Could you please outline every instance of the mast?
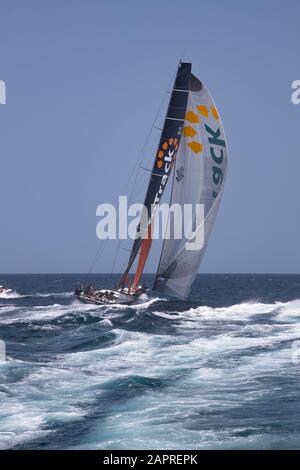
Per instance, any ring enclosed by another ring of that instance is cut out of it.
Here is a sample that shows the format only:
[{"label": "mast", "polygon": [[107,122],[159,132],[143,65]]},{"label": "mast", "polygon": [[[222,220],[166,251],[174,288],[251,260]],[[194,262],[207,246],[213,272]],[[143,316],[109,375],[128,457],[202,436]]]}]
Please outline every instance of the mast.
[{"label": "mast", "polygon": [[134,278],[133,287],[134,291],[139,283],[142,274],[151,248],[153,224],[152,215],[152,208],[158,206],[172,170],[180,142],[185,118],[190,85],[191,67],[191,63],[180,63],[177,72],[172,91],[158,147],[145,198],[144,205],[147,210],[147,215],[146,220],[141,220],[137,228],[137,237],[134,242],[132,248],[127,266],[120,280],[120,285],[124,285],[127,281],[129,272],[140,250],[137,270]]},{"label": "mast", "polygon": [[[154,281],[153,285],[152,290],[155,290],[156,289],[156,285],[159,267],[161,264],[161,262],[164,250],[166,238],[164,237],[163,243],[162,244],[158,266]],[[177,159],[175,159],[174,168],[175,166],[173,173],[171,191],[169,204],[172,200],[173,192],[174,188],[174,184],[175,176],[176,171]],[[170,213],[168,217],[168,218],[170,217]],[[168,220],[169,223],[169,219]]]}]

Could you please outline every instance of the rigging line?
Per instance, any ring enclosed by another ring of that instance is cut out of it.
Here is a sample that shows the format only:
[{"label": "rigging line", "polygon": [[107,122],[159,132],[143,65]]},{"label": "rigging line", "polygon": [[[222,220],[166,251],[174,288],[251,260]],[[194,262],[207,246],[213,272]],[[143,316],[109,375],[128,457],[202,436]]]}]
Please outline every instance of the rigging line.
[{"label": "rigging line", "polygon": [[[130,257],[127,267],[124,274],[125,276],[127,272],[128,273],[137,255],[140,248],[140,243],[138,242],[139,243],[133,245],[132,251],[132,255],[135,255]],[[178,73],[180,76],[178,67],[177,66],[176,73],[176,77],[174,81],[174,83],[172,87],[172,93],[173,93],[174,86],[176,79],[177,81]],[[168,111],[167,109],[166,117],[165,117],[163,129],[165,128],[167,119]],[[151,181],[152,178],[151,178],[148,183],[148,187],[147,192],[148,192],[150,187]],[[172,98],[172,94],[169,101],[168,108],[169,109],[171,102]],[[160,139],[162,139],[163,133],[165,131],[162,131]]]},{"label": "rigging line", "polygon": [[[129,200],[128,198],[129,204],[136,197],[145,186],[147,186],[147,182],[150,179],[146,178],[145,179],[146,173],[145,173],[141,175],[141,180],[139,186],[136,187],[134,192],[131,194]],[[152,170],[150,170],[151,172],[152,175]]]},{"label": "rigging line", "polygon": [[[118,242],[115,250],[111,271],[111,275],[114,271],[116,262],[119,251],[123,240],[122,239],[118,239]],[[146,182],[142,180],[142,181],[139,187],[133,188],[131,194],[128,199],[128,203],[130,204],[134,196],[145,186]],[[128,249],[129,252],[132,250]]]},{"label": "rigging line", "polygon": [[145,165],[148,164],[148,160],[152,159],[151,160],[153,166],[153,159],[155,158],[156,154],[157,147],[158,145],[156,141],[155,144],[154,142],[150,148],[149,146],[149,151],[146,152],[147,154],[144,159],[144,160],[140,162],[140,168],[143,162]]},{"label": "rigging line", "polygon": [[[118,243],[116,248],[115,251],[112,264],[111,273],[112,274],[114,274],[115,267],[117,259],[119,252],[119,250],[123,248],[122,247],[120,248],[121,240],[118,240]],[[128,251],[130,251],[129,249]]]},{"label": "rigging line", "polygon": [[117,248],[116,248],[114,256],[111,270],[111,274],[115,273],[114,272],[116,261],[120,246],[121,242],[120,238],[118,241]]},{"label": "rigging line", "polygon": [[[137,187],[135,184],[132,188],[131,192],[128,197],[128,202],[131,202],[133,198],[137,193]],[[154,148],[155,149],[157,145],[157,143],[156,143],[154,144],[153,144],[151,149],[149,151],[149,159],[151,155],[151,161],[153,161]],[[137,175],[138,177],[139,171],[141,168],[142,161],[141,160],[140,165],[136,170],[137,170]],[[148,158],[147,156],[145,159],[145,164],[147,164]],[[137,177],[135,178],[137,179]],[[139,187],[138,189],[140,189]]]},{"label": "rigging line", "polygon": [[[131,203],[132,200],[135,195],[145,186],[146,183],[147,182],[142,179],[141,184],[137,187],[133,188],[131,193],[128,199],[128,203]],[[111,275],[112,274],[115,268],[115,264],[122,240],[120,239],[119,239],[116,247],[114,255],[113,260],[111,271]],[[130,251],[132,250],[127,250]]]},{"label": "rigging line", "polygon": [[[143,179],[143,177],[142,176],[141,182],[139,186],[133,186],[132,189],[131,193],[128,198],[128,203],[130,204],[134,198],[147,183],[147,181]],[[121,243],[122,240],[119,240],[117,245],[113,259],[113,261],[111,273],[113,273],[115,268],[116,261],[118,252],[119,252]],[[157,147],[157,143],[153,143],[151,150],[149,152],[150,157],[151,155],[151,159],[153,158],[153,154],[156,147]],[[137,169],[137,173],[142,168],[141,167]],[[132,250],[128,249],[129,253]],[[151,172],[152,174],[152,170],[148,170]],[[162,175],[157,175],[160,176]]]},{"label": "rigging line", "polygon": [[[168,86],[164,93],[160,102],[158,110],[155,116],[150,129],[143,146],[139,153],[135,163],[123,191],[124,194],[126,188],[128,187],[133,176],[135,172],[136,174],[134,181],[133,190],[134,190],[135,183],[137,179],[138,173],[139,168],[137,168],[138,163],[141,162],[142,158],[150,137],[159,115],[168,90],[170,86],[174,80],[174,77],[177,72],[177,68],[172,76],[171,80],[168,82]],[[90,267],[88,271],[89,275],[91,273],[103,252],[103,244],[98,247],[95,255],[90,264]],[[118,253],[118,246],[117,251]],[[102,247],[102,252],[101,250]]]},{"label": "rigging line", "polygon": [[153,176],[157,176],[162,177],[162,175],[158,173],[154,173],[153,170],[149,169],[145,167],[141,167],[139,168],[145,171],[150,172]]},{"label": "rigging line", "polygon": [[[135,186],[138,175],[139,167],[141,165],[143,157],[151,135],[161,111],[162,106],[165,100],[167,92],[171,84],[173,83],[177,70],[173,74],[171,79],[168,83],[168,87],[163,94],[158,110],[155,116],[150,129],[147,136],[144,144],[141,150],[138,155],[129,178],[125,187],[122,193],[125,193],[125,189],[129,186],[129,184],[135,172],[135,176],[133,184],[133,189],[128,199],[129,202],[133,197],[134,191],[136,190]],[[119,249],[119,244],[118,244],[114,258],[115,259]],[[151,153],[152,155],[152,150]]]},{"label": "rigging line", "polygon": [[151,135],[154,128],[155,128],[156,122],[161,112],[162,107],[169,89],[173,84],[175,77],[177,73],[178,67],[177,67],[175,71],[173,73],[171,78],[168,83],[168,85],[163,94],[163,96],[160,102],[158,110],[155,116],[148,134],[146,138],[145,142],[140,152],[137,160],[135,164],[135,168],[140,160],[140,156],[143,157],[145,151]]},{"label": "rigging line", "polygon": [[[111,271],[111,275],[114,271],[118,253],[119,251],[122,240],[120,239],[118,239],[118,241],[113,258],[112,266]],[[144,185],[145,187],[145,183],[143,180],[142,183],[138,188],[133,188],[132,192],[129,198],[128,199],[128,203],[130,203],[133,198],[140,190]],[[130,250],[129,250],[127,251],[132,251]]]},{"label": "rigging line", "polygon": [[[105,240],[102,240],[102,244],[99,244],[98,249],[97,247],[96,253],[93,258],[90,264],[89,271],[88,269],[88,274],[90,274],[93,270],[98,262],[103,253],[105,246],[104,244]],[[115,255],[116,257],[118,250],[119,246],[119,242],[118,245],[116,249],[116,253]],[[136,188],[133,187],[132,192],[133,194],[133,192]],[[144,182],[143,185],[145,184]],[[116,204],[116,199],[115,202]],[[124,190],[123,192],[125,192]],[[120,240],[119,241],[120,243]]]},{"label": "rigging line", "polygon": [[[118,246],[115,252],[114,258],[113,260],[113,264],[111,272],[111,274],[114,274],[114,271],[117,258],[117,255],[120,249],[124,250],[130,253],[131,251],[131,249],[128,249],[121,247],[120,248],[121,240],[118,241]],[[124,261],[123,264],[123,269],[120,271],[123,271],[125,269],[126,265],[126,261]]]},{"label": "rigging line", "polygon": [[185,55],[186,51],[186,47],[183,47],[181,51],[180,57],[179,60],[180,65],[182,62],[186,62],[183,58]]},{"label": "rigging line", "polygon": [[[146,138],[146,140],[139,154],[134,166],[136,170],[133,187],[133,191],[131,193],[129,197],[129,201],[132,199],[134,194],[136,194],[135,187],[138,176],[139,168],[141,164],[151,135],[161,111],[162,106],[165,100],[165,96],[168,90],[173,83],[176,75],[178,71],[178,66],[172,76],[171,80],[169,81],[167,89],[164,93],[162,98],[157,112],[153,121],[149,132]],[[120,244],[118,243],[115,254],[113,264],[113,268],[114,270],[115,261],[119,248]],[[134,171],[133,170],[128,181],[126,186],[127,188],[133,175]],[[125,188],[124,190],[123,192],[125,192]],[[152,155],[152,149],[151,152]],[[144,182],[143,185],[144,187]]]},{"label": "rigging line", "polygon": [[[164,101],[166,98],[167,91],[169,90],[170,84],[172,85],[175,76],[177,72],[177,69],[173,74],[171,79],[168,83],[167,89],[164,91],[163,96],[160,102],[158,110],[153,120],[152,124],[148,133],[146,137],[146,139],[142,147],[134,164],[134,168],[135,170],[140,160],[143,156],[150,137],[153,130],[155,126],[157,120],[160,114]],[[126,185],[126,187],[128,187],[132,174],[131,174],[130,178]]]},{"label": "rigging line", "polygon": [[[128,205],[129,203],[130,205],[133,200],[139,193],[143,187],[147,184],[147,180],[142,176],[140,184],[138,186],[134,185],[133,184],[131,192],[128,198]],[[157,142],[155,142],[147,152],[147,156],[145,160],[146,162],[151,156],[151,161],[153,161],[153,157],[154,151],[155,151],[157,146]],[[112,271],[113,272],[115,268],[116,258],[117,260],[117,255],[119,251],[121,243],[121,239],[119,241],[116,248],[113,260],[113,264]],[[135,181],[136,181],[138,175],[140,170],[143,169],[140,167],[135,170],[137,171]],[[128,249],[129,253],[132,250]],[[148,170],[151,172],[152,174],[152,170]],[[162,175],[157,175],[160,176]]]},{"label": "rigging line", "polygon": [[[155,156],[158,145],[158,143],[156,142],[154,142],[149,150],[149,152],[147,152],[147,156],[144,159],[145,165],[148,164],[148,159],[149,161],[151,157],[151,162],[153,162],[153,155],[155,159]],[[145,183],[142,181],[142,183],[140,187],[136,187],[134,185],[132,191],[128,199],[129,203],[138,193],[142,186],[144,186]],[[137,169],[136,180],[138,175],[138,170],[142,169],[144,170],[146,169],[141,166]],[[153,170],[147,169],[149,171],[153,172]],[[183,121],[181,118],[180,121]],[[162,175],[158,175],[156,176],[160,176]]]},{"label": "rigging line", "polygon": [[[150,130],[147,136],[144,144],[141,150],[138,155],[138,157],[134,165],[134,169],[129,179],[123,192],[125,192],[125,190],[128,186],[133,173],[137,168],[137,172],[135,177],[135,181],[136,181],[138,173],[138,167],[138,163],[141,163],[142,159],[143,156],[149,141],[151,135],[161,111],[162,106],[166,96],[165,96],[170,87],[173,83],[177,72],[178,67],[177,67],[168,83],[167,89],[165,91],[162,98],[157,112],[152,123]],[[157,146],[156,142],[155,144],[153,144],[151,149],[151,153],[152,155],[152,150]]]},{"label": "rigging line", "polygon": [[[139,167],[138,169],[136,165],[142,160],[142,157],[147,145],[156,122],[158,118],[162,105],[165,99],[165,93],[166,95],[165,91],[161,100],[157,114],[156,114],[154,119],[150,130],[146,138],[146,140],[141,150],[138,155],[138,157],[134,166],[130,174],[126,184],[122,193],[123,194],[128,186],[134,174],[135,172],[136,174],[134,181],[132,192],[136,189],[135,186],[135,181],[136,183]],[[100,251],[103,245],[99,245],[97,249],[96,253],[90,264],[90,266],[88,272],[90,274],[99,260],[99,258],[103,251],[103,248],[100,254]],[[133,194],[131,194],[130,198],[133,197]],[[118,252],[118,248],[117,246],[117,250]]]},{"label": "rigging line", "polygon": [[[139,193],[141,189],[145,186],[146,183],[147,182],[142,179],[141,184],[136,188],[134,189],[136,190],[134,194],[133,193],[128,201],[129,203],[133,198],[134,196]],[[115,268],[115,264],[122,240],[120,239],[119,238],[118,242],[114,257],[113,262],[113,269]],[[128,251],[130,252],[131,250],[129,249]]]},{"label": "rigging line", "polygon": [[[99,259],[102,254],[104,250],[104,243],[100,244],[99,245],[97,251],[90,265],[90,267],[88,273],[89,274],[91,274],[96,264],[99,260]],[[101,241],[104,242],[104,240]]]}]

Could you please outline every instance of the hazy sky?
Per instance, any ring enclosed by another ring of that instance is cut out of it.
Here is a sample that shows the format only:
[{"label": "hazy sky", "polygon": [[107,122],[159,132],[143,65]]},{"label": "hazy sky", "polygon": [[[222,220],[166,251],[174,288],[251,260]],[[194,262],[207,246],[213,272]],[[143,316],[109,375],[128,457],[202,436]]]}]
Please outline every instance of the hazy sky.
[{"label": "hazy sky", "polygon": [[[96,206],[102,202],[112,202],[122,192],[180,58],[193,63],[193,70],[208,86],[218,106],[226,132],[229,148],[229,172],[221,208],[201,270],[207,272],[300,272],[300,252],[299,247],[300,107],[291,103],[291,82],[300,78],[299,57],[300,31],[299,27],[300,1],[255,0],[249,1],[156,0],[146,1],[54,0],[42,1],[0,0],[0,78],[7,84],[7,105],[0,105],[0,195],[1,201],[0,272],[86,272],[98,245],[96,237]],[[96,271],[110,272],[112,264],[112,245],[97,264]],[[124,250],[116,262],[116,270],[120,271],[127,254]],[[147,268],[154,271],[158,257],[153,256]]]}]

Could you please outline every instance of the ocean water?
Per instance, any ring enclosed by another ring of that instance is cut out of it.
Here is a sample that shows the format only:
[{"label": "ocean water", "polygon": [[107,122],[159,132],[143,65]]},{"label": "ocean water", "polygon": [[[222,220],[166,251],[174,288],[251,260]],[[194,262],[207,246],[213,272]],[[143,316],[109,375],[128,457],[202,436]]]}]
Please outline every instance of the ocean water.
[{"label": "ocean water", "polygon": [[[295,449],[300,447],[300,275],[267,275],[198,275],[189,300],[182,301],[151,293],[134,306],[95,306],[82,304],[71,295],[75,282],[87,280],[83,275],[1,275],[1,283],[13,288],[15,293],[0,297],[0,338],[6,343],[7,361],[0,363],[0,449]],[[88,277],[88,283],[100,286],[113,286],[118,276],[99,275]]]}]

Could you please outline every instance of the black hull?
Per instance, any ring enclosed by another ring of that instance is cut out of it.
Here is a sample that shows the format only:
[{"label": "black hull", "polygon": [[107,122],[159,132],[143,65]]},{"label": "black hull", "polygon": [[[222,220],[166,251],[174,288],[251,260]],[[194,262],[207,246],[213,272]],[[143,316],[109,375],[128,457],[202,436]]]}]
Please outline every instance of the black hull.
[{"label": "black hull", "polygon": [[111,300],[107,299],[96,299],[91,296],[87,295],[76,295],[75,293],[75,297],[81,302],[86,304],[103,305],[113,306],[114,305],[130,305],[134,303],[139,299],[140,295],[136,295],[126,296],[129,298],[124,300],[116,299]]}]

